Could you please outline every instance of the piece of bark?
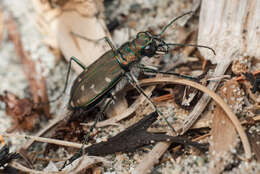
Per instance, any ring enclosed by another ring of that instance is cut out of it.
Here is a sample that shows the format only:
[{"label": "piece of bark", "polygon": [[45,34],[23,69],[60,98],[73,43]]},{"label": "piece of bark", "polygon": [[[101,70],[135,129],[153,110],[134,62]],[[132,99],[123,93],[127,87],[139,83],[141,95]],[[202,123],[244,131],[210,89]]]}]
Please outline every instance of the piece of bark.
[{"label": "piece of bark", "polygon": [[[136,123],[113,137],[110,138],[106,141],[94,144],[84,149],[84,153],[85,153],[91,156],[98,156],[102,155],[113,154],[117,152],[134,152],[136,149],[145,145],[152,144],[156,142],[163,141],[171,142],[179,144],[190,145],[194,146],[198,148],[207,148],[204,143],[203,145],[195,142],[192,142],[185,138],[171,136],[164,133],[152,133],[147,131],[148,127],[150,127],[152,123],[156,121],[158,116],[158,112],[153,112],[146,116],[142,119]],[[80,152],[68,160],[64,165],[64,167],[72,162],[76,159],[82,156],[82,152]]]}]

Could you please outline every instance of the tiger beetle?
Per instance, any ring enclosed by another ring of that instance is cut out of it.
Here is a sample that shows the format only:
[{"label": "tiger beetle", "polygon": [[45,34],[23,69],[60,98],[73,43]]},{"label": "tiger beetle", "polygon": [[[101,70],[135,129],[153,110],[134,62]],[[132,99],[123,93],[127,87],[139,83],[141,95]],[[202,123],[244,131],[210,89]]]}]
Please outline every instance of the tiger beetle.
[{"label": "tiger beetle", "polygon": [[[75,57],[71,57],[68,68],[65,85],[63,92],[57,99],[60,98],[65,91],[67,87],[72,61],[76,62],[83,70],[74,81],[70,93],[68,108],[76,113],[79,110],[89,110],[98,104],[102,101],[106,101],[100,112],[102,115],[114,99],[114,94],[127,84],[121,84],[122,80],[125,79],[140,93],[146,97],[153,106],[156,112],[164,118],[170,128],[174,131],[172,127],[163,116],[152,101],[144,92],[139,85],[138,81],[135,76],[132,75],[131,70],[135,64],[141,71],[155,74],[159,73],[172,75],[193,80],[197,80],[195,78],[170,72],[162,72],[140,64],[141,59],[144,57],[152,57],[160,52],[167,53],[169,52],[169,46],[190,46],[208,48],[215,54],[214,50],[209,47],[200,45],[184,44],[166,43],[161,37],[168,27],[174,22],[180,18],[194,12],[188,12],[174,19],[162,29],[162,30],[158,35],[154,35],[148,31],[140,32],[136,35],[136,38],[131,41],[125,43],[119,48],[117,50],[108,37],[104,38],[111,48],[111,49],[102,55],[101,57],[88,67],[87,67],[76,58]],[[94,128],[99,118],[98,115],[94,122],[84,140],[83,145],[88,141],[89,134]],[[77,158],[76,153],[72,158],[65,162],[64,167],[69,160],[69,164]],[[81,148],[78,155],[80,156],[83,152],[83,148]]]}]

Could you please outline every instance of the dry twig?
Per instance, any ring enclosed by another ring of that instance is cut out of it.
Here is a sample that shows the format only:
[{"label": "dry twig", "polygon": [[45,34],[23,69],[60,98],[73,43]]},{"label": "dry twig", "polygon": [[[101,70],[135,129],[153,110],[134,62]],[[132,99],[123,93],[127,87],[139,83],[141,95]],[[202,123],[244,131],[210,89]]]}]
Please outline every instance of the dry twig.
[{"label": "dry twig", "polygon": [[[200,90],[204,92],[206,94],[212,97],[221,107],[225,112],[236,128],[237,131],[240,137],[245,151],[245,155],[247,159],[250,159],[252,155],[251,150],[247,136],[240,123],[236,116],[234,114],[228,106],[223,100],[223,99],[206,87],[199,84],[195,82],[183,79],[178,79],[169,77],[169,78],[164,77],[162,78],[157,78],[145,79],[140,81],[140,85],[145,85],[166,84],[178,84],[187,85]],[[162,154],[166,151],[169,146],[169,143],[166,143],[162,142],[164,143],[159,143],[155,146],[151,152],[144,157],[143,162],[138,165],[135,170],[135,173],[147,173],[152,167],[155,163],[157,163]],[[183,130],[179,129],[178,131],[179,133]]]}]

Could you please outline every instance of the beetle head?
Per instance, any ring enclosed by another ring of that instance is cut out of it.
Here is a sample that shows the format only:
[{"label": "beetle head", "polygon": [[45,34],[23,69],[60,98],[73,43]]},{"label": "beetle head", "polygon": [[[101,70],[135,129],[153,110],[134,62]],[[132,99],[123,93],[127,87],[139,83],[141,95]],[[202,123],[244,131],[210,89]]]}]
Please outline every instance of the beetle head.
[{"label": "beetle head", "polygon": [[169,46],[182,46],[180,47],[187,46],[200,47],[210,49],[214,54],[215,56],[215,51],[211,48],[206,46],[194,44],[185,44],[171,43],[167,43],[162,39],[162,35],[167,29],[170,26],[177,20],[180,18],[181,18],[186,15],[193,14],[192,10],[191,12],[186,13],[174,19],[164,27],[160,33],[156,35],[154,35],[147,31],[145,32],[139,32],[137,35],[135,41],[134,39],[134,43],[138,51],[139,55],[143,56],[152,57],[156,54],[160,52],[164,53],[168,53],[169,51]]},{"label": "beetle head", "polygon": [[151,33],[147,31],[148,32],[139,32],[137,35],[135,44],[138,45],[139,49],[139,52],[141,56],[153,57],[158,51],[163,52],[168,52],[168,47],[165,42],[161,39],[157,37],[155,36],[157,35],[152,35]]},{"label": "beetle head", "polygon": [[150,57],[154,56],[157,49],[157,45],[155,41],[153,39],[152,35],[148,32],[139,32],[137,35],[136,39],[136,43],[139,48],[139,52],[141,56],[145,56]]}]

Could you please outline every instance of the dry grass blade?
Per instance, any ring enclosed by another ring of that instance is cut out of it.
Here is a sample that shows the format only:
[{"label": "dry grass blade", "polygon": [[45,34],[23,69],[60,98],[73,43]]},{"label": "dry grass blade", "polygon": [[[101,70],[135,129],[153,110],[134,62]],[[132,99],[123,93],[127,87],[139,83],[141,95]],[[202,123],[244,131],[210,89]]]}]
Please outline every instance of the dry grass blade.
[{"label": "dry grass blade", "polygon": [[19,170],[27,173],[40,174],[65,174],[69,173],[72,174],[77,173],[83,169],[89,168],[87,167],[89,166],[93,166],[93,165],[101,162],[102,163],[105,165],[111,165],[111,163],[105,159],[101,157],[88,157],[86,160],[85,156],[82,161],[82,158],[78,160],[79,162],[78,164],[72,167],[67,167],[66,170],[54,172],[42,171],[31,169],[28,168],[16,162],[14,162],[10,163],[10,166]]},{"label": "dry grass blade", "polygon": [[[37,133],[36,134],[35,136],[38,137],[42,137],[46,134],[48,133],[51,134],[50,132],[53,131],[53,130],[57,124],[58,125],[61,122],[68,117],[67,110],[68,109],[64,109],[63,113],[54,119],[53,119],[47,123],[48,124]],[[33,144],[34,140],[33,139],[28,141],[27,140],[26,144],[23,145],[23,149],[25,149],[25,150],[31,146]]]},{"label": "dry grass blade", "polygon": [[33,140],[35,141],[47,143],[54,144],[62,146],[66,146],[76,148],[81,148],[82,146],[82,144],[70,142],[54,139],[41,137],[25,135],[13,134],[6,133],[2,132],[0,132],[0,136],[1,135],[5,137],[10,137],[23,138],[29,140]]},{"label": "dry grass blade", "polygon": [[85,170],[92,167],[96,164],[99,163],[103,163],[104,166],[111,166],[111,161],[109,161],[106,159],[102,157],[88,156],[89,157],[83,156],[82,157],[74,161],[73,165],[74,166],[70,165],[66,167],[65,166],[65,171],[69,171],[72,174],[84,173],[84,169]]},{"label": "dry grass blade", "polygon": [[49,172],[36,170],[28,168],[19,163],[15,162],[11,162],[13,163],[10,163],[10,166],[19,170],[26,173],[41,174],[64,174],[68,171],[54,172]]},{"label": "dry grass blade", "polygon": [[[196,126],[190,128],[193,129],[198,129],[205,128],[209,128],[210,126],[209,118],[206,118],[204,121],[203,119],[204,118],[200,119],[194,124]],[[252,120],[254,122],[259,122],[260,120],[260,115],[257,115],[251,118],[253,119],[250,120],[245,120],[240,123],[243,125],[245,125],[252,124]],[[206,119],[206,123],[205,121]],[[202,123],[201,121],[202,120]],[[200,124],[197,124],[198,123]]]},{"label": "dry grass blade", "polygon": [[[237,118],[228,106],[223,100],[222,98],[212,91],[210,90],[206,87],[199,84],[195,82],[184,79],[178,79],[170,77],[164,77],[160,78],[155,78],[145,79],[140,81],[140,85],[144,86],[148,85],[165,84],[178,84],[187,85],[195,88],[200,90],[213,98],[221,107],[225,112],[234,125],[241,139],[244,149],[246,158],[249,159],[252,157],[250,145],[246,134],[238,119]],[[158,143],[149,154],[146,155],[143,160],[143,163],[140,163],[135,170],[136,173],[147,173],[152,167],[152,166],[158,162],[158,155],[154,155],[154,154],[158,154],[162,155],[167,149],[169,147],[169,143]],[[176,131],[180,132],[183,130],[178,130]]]}]

